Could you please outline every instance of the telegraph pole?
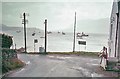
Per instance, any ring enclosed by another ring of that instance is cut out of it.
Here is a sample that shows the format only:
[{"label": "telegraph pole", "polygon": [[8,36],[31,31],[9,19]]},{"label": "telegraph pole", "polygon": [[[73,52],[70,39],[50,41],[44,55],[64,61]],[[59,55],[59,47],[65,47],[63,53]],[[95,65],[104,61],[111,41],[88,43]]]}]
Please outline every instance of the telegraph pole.
[{"label": "telegraph pole", "polygon": [[73,46],[73,52],[75,52],[75,38],[76,34],[75,36],[76,30],[76,13],[75,11],[75,16],[74,27],[74,35]]},{"label": "telegraph pole", "polygon": [[45,54],[47,51],[47,19],[45,19]]},{"label": "telegraph pole", "polygon": [[26,42],[26,13],[23,13],[23,17],[24,25],[24,36],[25,48],[25,53],[27,53]]}]

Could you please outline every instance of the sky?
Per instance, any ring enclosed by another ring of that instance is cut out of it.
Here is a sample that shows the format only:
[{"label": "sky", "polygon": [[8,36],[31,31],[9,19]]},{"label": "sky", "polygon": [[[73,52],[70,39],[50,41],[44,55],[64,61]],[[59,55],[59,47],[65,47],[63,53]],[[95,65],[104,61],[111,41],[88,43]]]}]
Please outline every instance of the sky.
[{"label": "sky", "polygon": [[[34,27],[39,28],[43,30],[44,30],[44,20],[47,19],[48,21],[48,30],[52,31],[56,31],[61,30],[73,28],[74,24],[75,11],[77,14],[77,26],[80,26],[85,27],[84,28],[86,32],[91,29],[98,28],[98,30],[96,30],[96,33],[99,29],[96,24],[96,27],[89,27],[89,24],[87,24],[84,26],[84,24],[82,25],[83,21],[95,21],[91,23],[93,23],[100,20],[104,20],[108,23],[104,26],[102,27],[106,27],[107,32],[109,28],[109,21],[111,15],[112,5],[112,1],[114,0],[102,0],[100,1],[96,0],[92,0],[91,2],[87,0],[84,1],[84,0],[64,0],[45,0],[47,1],[42,0],[38,1],[39,0],[31,0],[28,2],[24,2],[16,0],[11,0],[11,2],[8,0],[4,0],[4,2],[2,2],[2,24],[4,24],[8,26],[11,26],[22,27],[22,23],[21,25],[22,19],[22,13],[25,12],[29,15],[27,18],[28,22],[27,27]],[[99,22],[103,22],[105,21],[101,21]],[[97,24],[99,25],[99,23]],[[33,1],[35,2],[32,2]]]}]

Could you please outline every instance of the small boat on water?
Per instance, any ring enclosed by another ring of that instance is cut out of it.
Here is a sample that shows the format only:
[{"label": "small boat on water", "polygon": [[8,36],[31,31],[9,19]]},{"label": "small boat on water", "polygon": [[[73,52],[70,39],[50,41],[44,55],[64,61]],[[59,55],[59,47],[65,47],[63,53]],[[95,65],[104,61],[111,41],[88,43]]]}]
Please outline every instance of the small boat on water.
[{"label": "small boat on water", "polygon": [[84,32],[82,32],[82,36],[90,36],[88,34],[84,34]]},{"label": "small boat on water", "polygon": [[58,35],[60,33],[58,30]]},{"label": "small boat on water", "polygon": [[34,32],[33,34],[32,32],[32,36],[35,36],[36,33]]},{"label": "small boat on water", "polygon": [[81,33],[77,33],[77,37],[84,37],[82,36],[86,37],[90,35],[88,35],[83,32]]},{"label": "small boat on water", "polygon": [[63,33],[62,31],[62,35],[65,35],[64,31]]},{"label": "small boat on water", "polygon": [[47,34],[51,34],[53,32],[50,31],[48,32],[47,33]]},{"label": "small boat on water", "polygon": [[19,33],[22,31],[19,30],[15,32]]},{"label": "small boat on water", "polygon": [[40,36],[42,37],[39,38],[46,38],[44,37]]}]

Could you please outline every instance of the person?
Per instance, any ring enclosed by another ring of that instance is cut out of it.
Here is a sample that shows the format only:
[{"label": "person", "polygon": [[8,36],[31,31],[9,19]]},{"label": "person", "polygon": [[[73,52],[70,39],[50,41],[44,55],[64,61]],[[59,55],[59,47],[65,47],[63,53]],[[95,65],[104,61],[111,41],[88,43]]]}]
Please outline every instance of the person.
[{"label": "person", "polygon": [[99,57],[101,57],[101,59],[100,63],[103,68],[106,69],[107,65],[107,47],[106,49],[105,45],[99,54]]},{"label": "person", "polygon": [[99,55],[99,57],[101,57],[100,65],[102,62],[103,56],[106,60],[107,58],[107,49],[104,45],[103,48],[100,52]]}]

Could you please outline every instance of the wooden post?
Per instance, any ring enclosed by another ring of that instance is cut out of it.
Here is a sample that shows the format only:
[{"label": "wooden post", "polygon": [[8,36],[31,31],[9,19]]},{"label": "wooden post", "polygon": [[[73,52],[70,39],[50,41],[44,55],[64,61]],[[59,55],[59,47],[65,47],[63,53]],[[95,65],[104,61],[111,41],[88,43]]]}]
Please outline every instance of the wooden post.
[{"label": "wooden post", "polygon": [[75,36],[76,32],[76,11],[75,13],[75,17],[74,28],[74,35],[73,46],[73,52],[75,52],[75,38],[76,34]]},{"label": "wooden post", "polygon": [[45,19],[45,53],[47,53],[47,19]]},{"label": "wooden post", "polygon": [[25,53],[27,53],[26,42],[26,15],[27,14],[23,13],[24,21],[24,36],[25,48]]}]

